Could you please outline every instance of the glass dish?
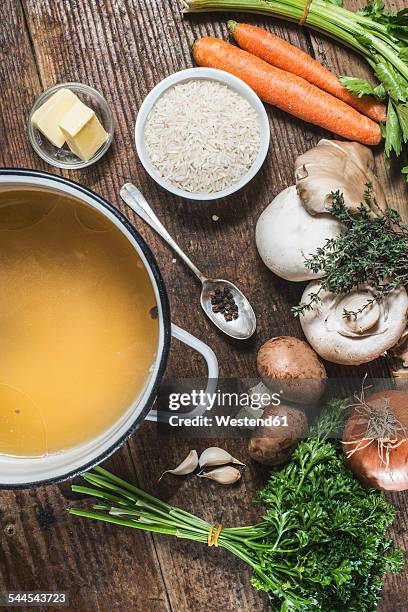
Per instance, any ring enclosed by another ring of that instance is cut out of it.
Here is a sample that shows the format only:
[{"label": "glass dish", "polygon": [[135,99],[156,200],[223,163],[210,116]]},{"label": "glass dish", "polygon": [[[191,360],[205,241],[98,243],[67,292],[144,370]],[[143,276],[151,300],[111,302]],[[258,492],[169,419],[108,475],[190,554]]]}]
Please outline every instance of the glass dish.
[{"label": "glass dish", "polygon": [[[28,121],[28,137],[33,148],[38,155],[49,164],[55,167],[66,169],[79,169],[84,168],[93,164],[103,156],[109,148],[112,142],[115,128],[115,120],[111,109],[105,98],[95,89],[87,85],[73,82],[57,84],[43,92],[36,100],[31,110]],[[55,146],[38,130],[32,125],[31,121],[33,113],[56,92],[63,88],[67,88],[77,95],[80,100],[94,111],[105,130],[108,134],[108,138],[104,144],[98,150],[90,160],[84,161],[80,159],[65,145],[61,148]]]}]

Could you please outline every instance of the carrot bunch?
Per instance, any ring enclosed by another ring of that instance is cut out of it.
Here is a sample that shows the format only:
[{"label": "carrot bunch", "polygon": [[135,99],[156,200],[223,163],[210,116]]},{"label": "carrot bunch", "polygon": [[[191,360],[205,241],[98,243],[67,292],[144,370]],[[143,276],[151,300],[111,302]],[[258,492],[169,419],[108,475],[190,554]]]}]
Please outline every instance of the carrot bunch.
[{"label": "carrot bunch", "polygon": [[371,96],[355,97],[340,82],[337,76],[300,49],[259,27],[229,21],[228,26],[233,37],[241,49],[225,41],[212,37],[203,38],[195,41],[193,48],[194,59],[198,65],[224,70],[240,78],[250,86],[264,102],[271,104],[292,115],[353,141],[368,145],[377,145],[381,140],[381,130],[377,122],[386,122],[386,106]]}]

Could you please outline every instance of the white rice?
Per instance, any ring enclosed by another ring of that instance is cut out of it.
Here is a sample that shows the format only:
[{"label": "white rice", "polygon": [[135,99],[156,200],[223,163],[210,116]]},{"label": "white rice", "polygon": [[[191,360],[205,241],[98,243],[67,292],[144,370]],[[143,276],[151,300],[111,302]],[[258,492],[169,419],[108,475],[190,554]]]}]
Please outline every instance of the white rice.
[{"label": "white rice", "polygon": [[152,164],[163,179],[183,190],[193,193],[212,194],[228,188],[246,174],[255,160],[260,146],[260,128],[257,113],[246,99],[225,85],[216,81],[193,79],[186,82],[178,84],[165,91],[153,107],[146,121],[144,134],[146,150]]}]

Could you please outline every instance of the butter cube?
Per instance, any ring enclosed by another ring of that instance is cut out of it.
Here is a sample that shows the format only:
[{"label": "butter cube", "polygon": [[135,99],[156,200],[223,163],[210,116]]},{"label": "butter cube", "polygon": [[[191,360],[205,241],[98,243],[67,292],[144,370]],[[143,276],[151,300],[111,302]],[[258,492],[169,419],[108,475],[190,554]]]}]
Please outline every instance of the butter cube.
[{"label": "butter cube", "polygon": [[37,129],[56,147],[61,148],[64,144],[66,139],[59,126],[61,119],[74,105],[79,99],[71,90],[64,88],[59,90],[54,94],[35,111],[31,119],[32,125]]},{"label": "butter cube", "polygon": [[67,143],[72,152],[85,162],[91,159],[96,152],[108,139],[108,135],[99,121],[94,111],[78,100],[64,116],[60,120],[59,126],[65,137]]}]

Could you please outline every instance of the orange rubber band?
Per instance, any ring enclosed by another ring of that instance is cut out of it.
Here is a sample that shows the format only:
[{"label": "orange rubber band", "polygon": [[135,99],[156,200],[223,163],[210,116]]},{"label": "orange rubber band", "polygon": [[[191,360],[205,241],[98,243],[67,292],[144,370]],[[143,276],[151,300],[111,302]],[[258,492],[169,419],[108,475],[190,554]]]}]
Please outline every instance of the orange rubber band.
[{"label": "orange rubber band", "polygon": [[306,0],[306,1],[303,14],[299,22],[299,25],[303,25],[306,23],[309,13],[311,6],[313,0]]},{"label": "orange rubber band", "polygon": [[210,530],[209,530],[207,542],[209,547],[211,547],[213,545],[212,541],[214,526],[211,526]]},{"label": "orange rubber band", "polygon": [[218,540],[220,535],[223,528],[222,525],[212,525],[210,529],[208,535],[208,546],[211,547],[213,546],[218,547]]}]

